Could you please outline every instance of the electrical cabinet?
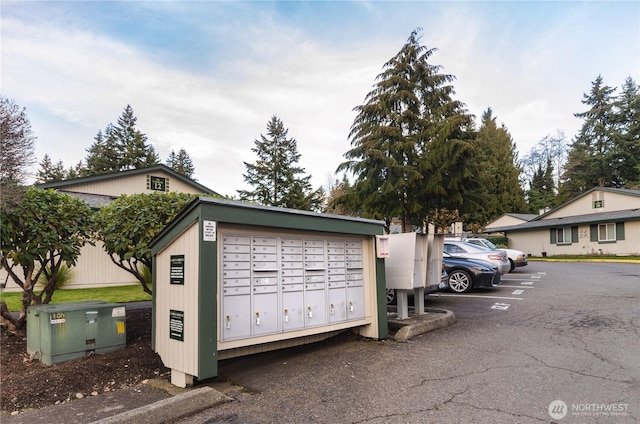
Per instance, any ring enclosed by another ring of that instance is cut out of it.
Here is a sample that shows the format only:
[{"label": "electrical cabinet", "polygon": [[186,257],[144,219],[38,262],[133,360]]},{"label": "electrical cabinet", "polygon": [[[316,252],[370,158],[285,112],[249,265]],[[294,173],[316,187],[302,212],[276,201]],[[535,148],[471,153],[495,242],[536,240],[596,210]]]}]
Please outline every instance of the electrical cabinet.
[{"label": "electrical cabinet", "polygon": [[111,352],[126,347],[126,310],[124,304],[109,303],[98,301],[38,305],[29,307],[27,311],[27,352],[48,365],[95,354]]},{"label": "electrical cabinet", "polygon": [[222,308],[221,313],[222,333],[221,340],[226,341],[320,326],[364,318],[364,305],[362,242],[348,239],[292,238],[279,236],[234,234],[221,235],[222,245],[221,260],[222,264]]}]

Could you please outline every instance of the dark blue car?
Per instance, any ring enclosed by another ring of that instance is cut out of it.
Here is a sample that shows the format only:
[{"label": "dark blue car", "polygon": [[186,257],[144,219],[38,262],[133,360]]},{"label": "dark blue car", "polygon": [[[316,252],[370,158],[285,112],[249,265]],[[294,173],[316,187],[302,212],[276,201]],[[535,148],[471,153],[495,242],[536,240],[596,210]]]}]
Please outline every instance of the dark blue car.
[{"label": "dark blue car", "polygon": [[501,280],[501,274],[496,266],[486,261],[452,256],[445,252],[443,256],[444,267],[448,275],[448,279],[445,288],[456,293],[462,293],[467,292],[475,288],[487,288],[494,287],[500,284]]}]

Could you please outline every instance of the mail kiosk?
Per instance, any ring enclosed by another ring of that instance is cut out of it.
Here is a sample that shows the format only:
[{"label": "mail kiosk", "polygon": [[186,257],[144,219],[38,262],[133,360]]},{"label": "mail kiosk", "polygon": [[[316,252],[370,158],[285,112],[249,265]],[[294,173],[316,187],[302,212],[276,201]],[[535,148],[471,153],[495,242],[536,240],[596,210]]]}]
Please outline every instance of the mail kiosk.
[{"label": "mail kiosk", "polygon": [[442,270],[444,235],[429,233],[410,233],[390,234],[386,236],[389,254],[385,261],[386,285],[387,289],[393,289],[396,293],[398,319],[405,319],[409,317],[408,306],[408,294],[413,292],[415,315],[424,315],[424,295],[429,292],[437,290],[440,283]]},{"label": "mail kiosk", "polygon": [[386,309],[384,260],[376,256],[376,236],[384,233],[383,222],[357,218],[261,206],[248,203],[201,197],[189,204],[151,243],[153,262],[153,347],[171,372],[171,383],[183,387],[193,384],[194,378],[203,379],[217,376],[217,360],[320,341],[348,329],[370,338],[379,339],[388,336]]}]

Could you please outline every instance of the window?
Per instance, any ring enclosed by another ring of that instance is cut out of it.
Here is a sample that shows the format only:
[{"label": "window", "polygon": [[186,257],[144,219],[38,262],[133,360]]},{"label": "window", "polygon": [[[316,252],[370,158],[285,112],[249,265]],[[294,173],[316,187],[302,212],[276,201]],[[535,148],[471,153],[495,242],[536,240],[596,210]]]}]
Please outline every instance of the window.
[{"label": "window", "polygon": [[616,225],[613,223],[609,223],[605,224],[598,224],[598,242],[605,241],[616,241]]},{"label": "window", "polygon": [[570,227],[564,227],[562,228],[557,228],[556,231],[556,243],[559,244],[571,244],[572,242],[572,232]]}]

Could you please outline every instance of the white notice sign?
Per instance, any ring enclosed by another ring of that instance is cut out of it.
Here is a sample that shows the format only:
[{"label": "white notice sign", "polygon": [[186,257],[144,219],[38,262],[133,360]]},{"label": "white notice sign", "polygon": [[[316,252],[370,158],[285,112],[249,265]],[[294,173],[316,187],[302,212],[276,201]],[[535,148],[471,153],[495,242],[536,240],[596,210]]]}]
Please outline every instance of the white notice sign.
[{"label": "white notice sign", "polygon": [[207,220],[203,221],[203,241],[210,241],[215,242],[216,240],[217,224],[215,221],[205,221]]}]

